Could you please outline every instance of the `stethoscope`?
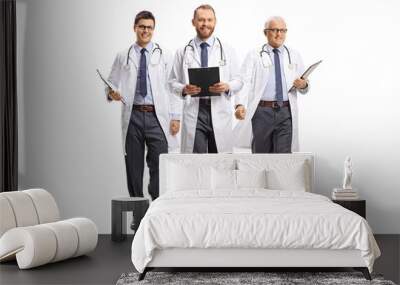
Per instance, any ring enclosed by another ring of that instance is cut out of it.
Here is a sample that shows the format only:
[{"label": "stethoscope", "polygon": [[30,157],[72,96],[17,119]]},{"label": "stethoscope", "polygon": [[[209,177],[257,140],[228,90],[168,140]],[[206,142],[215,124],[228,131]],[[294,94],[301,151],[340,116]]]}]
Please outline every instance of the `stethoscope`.
[{"label": "stethoscope", "polygon": [[[266,49],[267,44],[264,44],[261,49],[260,51],[260,55],[262,63],[264,68],[268,68],[268,67],[272,66],[272,62],[271,53],[268,49]],[[292,70],[293,67],[291,59],[291,57],[289,49],[284,45],[283,46],[287,52],[289,63],[289,68],[291,68]],[[268,57],[269,61],[267,63],[265,56],[264,58],[264,53],[268,55]]]},{"label": "stethoscope", "polygon": [[[185,62],[188,66],[193,61],[189,61],[188,56],[186,56],[187,49],[190,48],[192,53],[194,54],[195,50],[193,44],[193,39],[191,39],[185,47],[184,49],[183,56],[186,59]],[[219,66],[225,66],[226,64],[226,59],[222,44],[221,43],[220,39],[216,37],[216,39],[219,43],[220,49],[220,57]]]},{"label": "stethoscope", "polygon": [[[153,65],[158,65],[160,62],[162,57],[162,53],[163,53],[161,48],[158,43],[153,43],[155,44],[155,48],[154,48],[150,57],[150,64]],[[126,66],[128,68],[129,68],[129,64],[130,56],[131,51],[134,46],[135,45],[131,45],[127,53]],[[157,50],[158,52],[158,59],[157,61],[153,60],[154,58],[154,54]]]}]

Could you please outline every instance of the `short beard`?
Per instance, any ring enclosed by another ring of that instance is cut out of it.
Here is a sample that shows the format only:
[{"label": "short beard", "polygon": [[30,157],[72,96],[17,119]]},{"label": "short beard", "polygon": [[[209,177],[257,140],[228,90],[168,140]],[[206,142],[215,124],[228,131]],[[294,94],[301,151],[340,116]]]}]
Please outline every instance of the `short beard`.
[{"label": "short beard", "polygon": [[[197,35],[200,39],[205,39],[205,38],[204,38],[201,36],[201,32],[200,30],[196,28],[196,31]],[[206,38],[207,40],[213,33],[215,28],[216,27],[212,28],[207,38]]]}]

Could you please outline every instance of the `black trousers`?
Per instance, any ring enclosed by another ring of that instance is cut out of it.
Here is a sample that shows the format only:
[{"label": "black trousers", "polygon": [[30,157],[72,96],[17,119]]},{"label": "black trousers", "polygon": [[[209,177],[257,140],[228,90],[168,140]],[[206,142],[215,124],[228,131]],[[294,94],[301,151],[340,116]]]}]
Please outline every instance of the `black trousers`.
[{"label": "black trousers", "polygon": [[168,152],[168,144],[165,135],[157,118],[155,112],[143,112],[136,110],[132,110],[131,116],[127,132],[126,143],[125,145],[126,151],[125,161],[127,178],[128,190],[131,197],[143,197],[143,179],[144,167],[145,145],[147,146],[146,162],[149,169],[150,177],[150,181],[148,187],[148,192],[153,200],[159,196],[159,154]]},{"label": "black trousers", "polygon": [[276,109],[269,107],[262,107],[258,106],[252,120],[252,128],[253,132],[252,149],[252,153],[291,153],[292,135],[292,120],[290,108],[289,106]]},{"label": "black trousers", "polygon": [[212,122],[211,109],[211,102],[207,100],[205,104],[203,100],[200,100],[198,116],[194,144],[193,153],[218,153],[216,144]]}]

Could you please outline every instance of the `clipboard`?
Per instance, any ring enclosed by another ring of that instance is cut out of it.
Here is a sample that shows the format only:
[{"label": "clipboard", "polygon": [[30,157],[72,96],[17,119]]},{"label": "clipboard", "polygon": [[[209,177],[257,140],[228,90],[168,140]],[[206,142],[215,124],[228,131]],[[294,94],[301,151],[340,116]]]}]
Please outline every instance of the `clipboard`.
[{"label": "clipboard", "polygon": [[190,84],[195,85],[201,88],[201,92],[198,94],[190,96],[192,97],[200,97],[219,96],[222,94],[218,93],[213,93],[208,91],[209,87],[216,83],[219,83],[220,81],[219,67],[204,67],[200,68],[188,68],[189,82]]},{"label": "clipboard", "polygon": [[[105,79],[99,70],[100,69],[96,69],[97,73],[102,81],[103,81],[104,84],[113,91],[116,92],[117,90],[117,88],[109,81]],[[125,105],[126,103],[122,96],[121,97],[121,102]]]},{"label": "clipboard", "polygon": [[[302,74],[300,78],[303,79],[308,79],[309,75],[315,70],[322,61],[323,60],[319,60],[319,61],[309,66],[306,71],[305,70],[303,74]],[[289,92],[293,91],[295,87],[293,86],[289,89],[288,93]]]}]

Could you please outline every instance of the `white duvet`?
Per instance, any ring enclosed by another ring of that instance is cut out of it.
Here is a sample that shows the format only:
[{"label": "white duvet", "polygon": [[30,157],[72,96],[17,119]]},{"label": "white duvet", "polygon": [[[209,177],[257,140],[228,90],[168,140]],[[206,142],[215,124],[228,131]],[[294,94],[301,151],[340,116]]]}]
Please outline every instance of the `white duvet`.
[{"label": "white duvet", "polygon": [[374,260],[380,255],[380,251],[373,236],[372,232],[366,220],[354,213],[341,207],[323,196],[306,192],[253,189],[248,190],[211,192],[187,191],[166,193],[153,202],[141,223],[132,243],[132,261],[136,269],[141,273],[151,260],[155,249],[176,248],[256,248],[329,249],[359,249],[367,267],[372,272]]}]

